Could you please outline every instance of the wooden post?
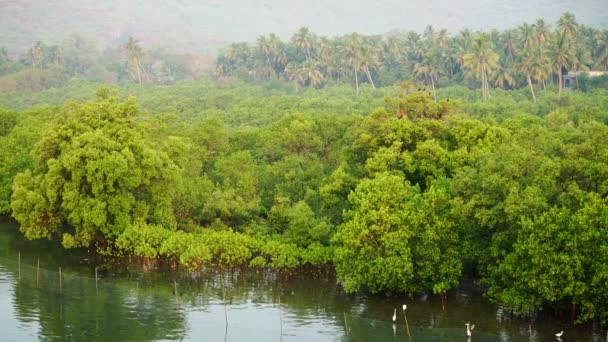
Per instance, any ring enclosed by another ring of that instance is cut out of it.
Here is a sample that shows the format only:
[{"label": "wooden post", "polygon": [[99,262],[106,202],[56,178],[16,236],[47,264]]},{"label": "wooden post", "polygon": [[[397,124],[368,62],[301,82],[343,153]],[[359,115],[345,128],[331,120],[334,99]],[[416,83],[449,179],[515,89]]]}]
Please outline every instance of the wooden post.
[{"label": "wooden post", "polygon": [[344,317],[345,327],[346,335],[349,336],[349,330],[347,318],[345,310],[344,313],[343,311]]},{"label": "wooden post", "polygon": [[177,283],[175,279],[174,281],[174,295],[178,296],[176,295],[178,295],[177,290]]},{"label": "wooden post", "polygon": [[407,310],[403,310],[404,314],[404,318],[406,325],[407,332],[409,340],[411,342],[412,340],[410,332],[409,325],[407,319],[407,317],[405,311]]},{"label": "wooden post", "polygon": [[60,289],[62,289],[62,271],[60,266],[59,268],[59,277]]},{"label": "wooden post", "polygon": [[37,282],[36,283],[38,288],[39,286],[39,267],[40,265],[39,258],[38,256],[37,263],[37,267],[36,278]]},{"label": "wooden post", "polygon": [[279,294],[278,302],[279,306],[280,324],[280,341],[282,341],[283,331],[282,316],[281,303],[280,296]]},{"label": "wooden post", "polygon": [[20,280],[21,278],[21,263],[20,250],[18,253],[18,276]]},{"label": "wooden post", "polygon": [[95,270],[95,280],[96,290],[98,286],[98,268],[96,265]]}]

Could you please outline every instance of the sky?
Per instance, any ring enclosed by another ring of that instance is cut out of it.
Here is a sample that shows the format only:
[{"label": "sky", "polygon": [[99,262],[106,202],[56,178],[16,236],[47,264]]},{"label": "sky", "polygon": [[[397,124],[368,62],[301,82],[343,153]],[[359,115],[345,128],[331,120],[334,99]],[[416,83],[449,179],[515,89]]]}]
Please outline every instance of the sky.
[{"label": "sky", "polygon": [[452,33],[466,27],[476,30],[504,29],[514,27],[524,22],[533,22],[541,16],[553,25],[562,13],[568,11],[574,13],[578,21],[599,28],[608,28],[608,0],[512,0],[506,1],[484,0],[378,0],[374,1],[358,0],[172,0],[0,0],[0,45],[19,50],[32,45],[37,39],[49,43],[57,42],[72,32],[80,32],[97,39],[101,47],[117,42],[132,34],[146,46],[167,46],[182,52],[209,52],[227,43],[235,41],[254,41],[260,35],[272,32],[287,40],[299,27],[307,26],[315,33],[332,36],[355,32],[367,34],[381,34],[394,30],[413,30],[421,32],[425,26],[431,24],[436,28],[446,28]]}]

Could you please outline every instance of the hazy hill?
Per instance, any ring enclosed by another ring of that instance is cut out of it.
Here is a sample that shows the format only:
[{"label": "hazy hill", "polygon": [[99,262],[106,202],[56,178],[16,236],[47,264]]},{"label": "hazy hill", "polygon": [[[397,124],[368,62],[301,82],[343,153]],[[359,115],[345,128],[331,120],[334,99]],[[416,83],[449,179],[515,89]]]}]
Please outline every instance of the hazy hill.
[{"label": "hazy hill", "polygon": [[327,35],[341,34],[354,31],[365,33],[382,33],[392,30],[411,29],[419,31],[429,24],[455,32],[465,26],[475,29],[505,28],[515,26],[525,21],[531,22],[540,16],[553,23],[565,11],[572,11],[581,23],[604,28],[608,27],[608,6],[605,0],[516,0],[502,1],[464,0],[456,2],[451,0],[379,0],[375,1],[353,0],[310,0],[304,1],[282,0],[201,0],[180,0],[176,1],[142,0],[125,1],[117,0],[63,0],[49,1],[27,0],[0,0],[0,46],[7,46],[13,53],[22,52],[37,40],[52,43],[60,40],[69,33],[82,32],[97,39],[101,46],[116,44],[129,35],[133,35],[147,47],[162,45],[183,52],[203,53],[213,51],[227,42],[238,40],[254,40],[258,35],[274,32],[286,39],[301,26],[307,26],[314,32]]}]

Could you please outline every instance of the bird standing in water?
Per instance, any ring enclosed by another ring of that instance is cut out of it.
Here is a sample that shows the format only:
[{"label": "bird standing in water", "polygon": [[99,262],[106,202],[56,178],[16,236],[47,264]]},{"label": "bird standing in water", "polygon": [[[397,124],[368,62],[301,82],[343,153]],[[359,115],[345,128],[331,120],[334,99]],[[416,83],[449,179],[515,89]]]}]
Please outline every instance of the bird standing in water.
[{"label": "bird standing in water", "polygon": [[471,324],[468,322],[465,324],[467,328],[467,336],[470,337],[471,337],[473,329],[474,329],[475,325]]},{"label": "bird standing in water", "polygon": [[396,322],[396,308],[394,308],[394,313],[392,317],[393,322]]},{"label": "bird standing in water", "polygon": [[560,332],[555,334],[556,338],[561,339],[561,338],[563,334],[563,330],[561,331]]}]

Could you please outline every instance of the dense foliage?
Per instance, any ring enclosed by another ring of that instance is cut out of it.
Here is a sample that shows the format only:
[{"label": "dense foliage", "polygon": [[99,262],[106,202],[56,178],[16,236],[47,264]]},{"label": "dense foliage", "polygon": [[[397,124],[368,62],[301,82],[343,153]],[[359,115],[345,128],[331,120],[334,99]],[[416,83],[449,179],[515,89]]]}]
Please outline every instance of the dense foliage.
[{"label": "dense foliage", "polygon": [[[396,293],[431,292],[443,296],[466,277],[475,279],[487,288],[489,296],[506,304],[519,313],[547,309],[571,309],[580,321],[597,320],[608,323],[608,92],[601,78],[580,77],[581,89],[560,93],[543,89],[532,95],[529,69],[521,66],[529,88],[493,90],[485,64],[497,59],[491,42],[505,36],[489,34],[472,40],[472,51],[462,55],[464,63],[480,63],[477,67],[443,74],[449,81],[427,91],[414,80],[383,88],[326,85],[301,91],[274,76],[258,86],[235,78],[178,82],[172,85],[147,83],[142,60],[135,55],[127,62],[134,82],[111,91],[94,81],[68,80],[65,87],[32,93],[7,92],[1,96],[0,123],[0,213],[14,216],[27,238],[51,238],[61,242],[65,248],[87,247],[104,254],[137,256],[147,264],[163,258],[194,272],[212,266],[225,268],[248,267],[289,271],[300,268],[334,266],[341,283],[348,292]],[[297,36],[286,55],[309,64],[322,55],[316,41]],[[563,16],[556,33],[548,33],[542,41],[565,39],[572,44],[584,29]],[[380,81],[380,71],[356,61],[353,76],[360,70],[373,87],[414,76],[386,71],[394,81]],[[244,58],[224,71],[236,73],[256,58],[273,66],[274,55],[264,53]],[[562,66],[535,81],[560,83]],[[467,81],[478,77],[482,92],[463,86],[444,86]],[[426,79],[443,83],[440,72]],[[514,54],[512,62],[522,66],[521,54]],[[420,41],[424,45],[436,39],[435,33]]]},{"label": "dense foliage", "polygon": [[[254,45],[244,42],[234,43],[227,47],[217,59],[214,71],[218,77],[232,76],[257,80],[280,79],[293,82],[295,89],[306,86],[318,88],[328,84],[350,83],[359,91],[360,84],[367,83],[373,87],[392,85],[403,80],[419,80],[424,82],[434,95],[438,86],[461,84],[482,88],[483,98],[490,98],[490,87],[506,89],[528,87],[532,100],[536,102],[535,86],[544,90],[556,77],[559,94],[565,86],[563,76],[569,71],[583,72],[591,70],[608,70],[608,30],[601,30],[578,24],[573,14],[565,12],[557,22],[555,29],[543,19],[539,19],[532,25],[525,23],[516,28],[503,31],[475,32],[465,29],[453,36],[445,29],[436,30],[431,24],[420,34],[413,31],[367,36],[355,33],[331,38],[319,36],[302,27],[287,43],[274,34],[259,37]],[[582,87],[577,78],[575,87]]]}]

